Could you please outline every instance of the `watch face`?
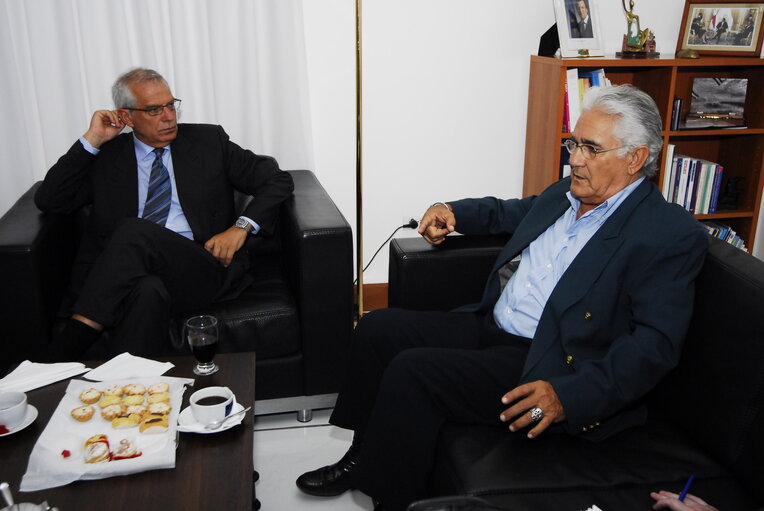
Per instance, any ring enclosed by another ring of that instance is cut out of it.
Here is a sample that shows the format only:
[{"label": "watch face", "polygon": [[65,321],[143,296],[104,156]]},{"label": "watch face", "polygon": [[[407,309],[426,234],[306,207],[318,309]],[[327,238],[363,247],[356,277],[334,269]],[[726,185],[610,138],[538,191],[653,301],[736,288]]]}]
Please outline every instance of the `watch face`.
[{"label": "watch face", "polygon": [[247,228],[248,230],[249,223],[244,219],[240,218],[236,220],[235,226],[246,230]]}]

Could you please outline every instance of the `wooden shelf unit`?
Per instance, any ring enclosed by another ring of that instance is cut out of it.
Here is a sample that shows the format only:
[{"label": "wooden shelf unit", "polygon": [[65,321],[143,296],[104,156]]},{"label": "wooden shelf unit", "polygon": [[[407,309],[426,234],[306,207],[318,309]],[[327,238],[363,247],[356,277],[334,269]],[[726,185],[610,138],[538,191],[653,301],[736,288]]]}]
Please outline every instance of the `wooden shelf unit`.
[{"label": "wooden shelf unit", "polygon": [[[565,105],[566,70],[573,68],[588,71],[603,68],[606,76],[614,85],[628,83],[635,85],[652,96],[662,116],[664,146],[655,182],[660,187],[663,181],[666,148],[669,143],[676,144],[675,153],[713,161],[724,166],[724,187],[729,178],[738,176],[743,178],[739,187],[742,191],[737,210],[697,216],[699,220],[718,220],[728,224],[743,238],[750,251],[753,246],[762,198],[762,186],[764,182],[764,94],[764,59],[747,57],[704,57],[697,59],[677,59],[669,58],[640,60],[607,58],[577,58],[565,59],[531,56],[524,175],[523,196],[537,194],[560,178],[561,142],[571,135],[562,130]],[[669,130],[674,96],[683,99],[681,119],[685,118],[690,106],[693,79],[700,77],[723,78],[748,78],[745,112],[747,127],[743,129],[689,130]]]}]

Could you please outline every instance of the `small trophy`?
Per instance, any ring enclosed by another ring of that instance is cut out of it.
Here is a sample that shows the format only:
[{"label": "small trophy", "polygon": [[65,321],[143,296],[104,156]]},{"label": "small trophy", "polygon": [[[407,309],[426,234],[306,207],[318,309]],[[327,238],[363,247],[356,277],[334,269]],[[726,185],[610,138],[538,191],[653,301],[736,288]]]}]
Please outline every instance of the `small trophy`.
[{"label": "small trophy", "polygon": [[656,51],[656,46],[654,33],[649,29],[641,29],[639,17],[634,11],[634,0],[629,0],[629,10],[626,9],[625,0],[621,0],[627,20],[627,32],[623,35],[622,51],[616,53],[616,57],[627,58],[655,58],[659,57],[660,53]]}]

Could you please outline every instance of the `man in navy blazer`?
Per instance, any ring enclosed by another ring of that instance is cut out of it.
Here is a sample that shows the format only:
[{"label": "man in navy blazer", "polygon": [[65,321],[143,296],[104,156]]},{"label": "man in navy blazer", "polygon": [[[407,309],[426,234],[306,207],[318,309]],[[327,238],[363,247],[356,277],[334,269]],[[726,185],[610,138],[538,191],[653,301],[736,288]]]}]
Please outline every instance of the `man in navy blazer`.
[{"label": "man in navy blazer", "polygon": [[653,99],[635,87],[592,88],[584,99],[582,115],[565,146],[570,153],[571,176],[556,182],[538,196],[504,201],[492,197],[433,204],[424,214],[418,231],[431,243],[440,244],[449,233],[478,234],[512,233],[496,262],[480,302],[449,312],[382,310],[366,314],[356,329],[346,378],[330,422],[356,432],[350,450],[339,462],[301,475],[296,484],[308,494],[334,495],[356,487],[380,501],[379,509],[404,509],[410,502],[427,496],[427,478],[432,466],[439,430],[446,421],[508,427],[511,432],[525,431],[530,440],[549,430],[599,440],[645,421],[644,395],[677,363],[692,311],[693,283],[703,263],[708,240],[700,224],[680,206],[667,203],[650,179],[655,174],[662,144],[661,119]]},{"label": "man in navy blazer", "polygon": [[[177,123],[176,107],[181,101],[174,98],[166,81],[152,69],[134,69],[119,77],[112,90],[117,109],[95,111],[88,130],[48,172],[34,199],[44,213],[69,214],[87,206],[91,208],[85,233],[72,274],[69,298],[72,316],[50,349],[49,359],[74,359],[91,345],[103,329],[111,330],[110,350],[147,354],[160,353],[167,340],[170,314],[201,308],[216,299],[233,297],[250,282],[247,244],[254,236],[273,233],[280,204],[291,195],[293,185],[289,173],[281,172],[274,158],[257,155],[234,144],[220,126]],[[235,211],[234,190],[254,197],[242,211]],[[133,133],[120,133],[128,125]]]}]

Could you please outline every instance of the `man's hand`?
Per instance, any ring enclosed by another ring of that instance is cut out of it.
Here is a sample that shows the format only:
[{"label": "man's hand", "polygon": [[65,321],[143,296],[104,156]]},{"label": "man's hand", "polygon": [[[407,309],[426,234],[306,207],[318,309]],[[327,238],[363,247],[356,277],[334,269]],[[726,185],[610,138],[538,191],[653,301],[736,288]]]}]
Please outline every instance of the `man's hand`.
[{"label": "man's hand", "polygon": [[419,223],[418,232],[429,243],[435,245],[442,243],[447,235],[455,230],[456,219],[449,207],[442,203],[438,203],[430,207],[425,213]]},{"label": "man's hand", "polygon": [[87,131],[83,136],[93,147],[98,148],[103,144],[114,138],[124,129],[125,125],[118,110],[99,110],[94,113],[91,119],[90,125]]},{"label": "man's hand", "polygon": [[701,499],[691,494],[687,494],[684,501],[679,501],[677,494],[665,491],[651,492],[651,497],[657,502],[653,505],[653,509],[669,509],[677,511],[719,511]]},{"label": "man's hand", "polygon": [[543,417],[537,422],[535,427],[527,434],[528,438],[536,438],[553,423],[563,421],[565,417],[564,409],[552,385],[548,381],[538,380],[517,387],[502,397],[502,403],[506,405],[513,403],[515,404],[500,414],[500,421],[505,422],[515,419],[508,428],[513,432],[535,423],[530,414],[530,410],[537,407],[543,412]]},{"label": "man's hand", "polygon": [[238,227],[232,226],[225,231],[216,235],[211,238],[204,244],[204,248],[217,259],[224,267],[228,267],[232,261],[234,255],[243,245],[248,235],[247,231]]}]

